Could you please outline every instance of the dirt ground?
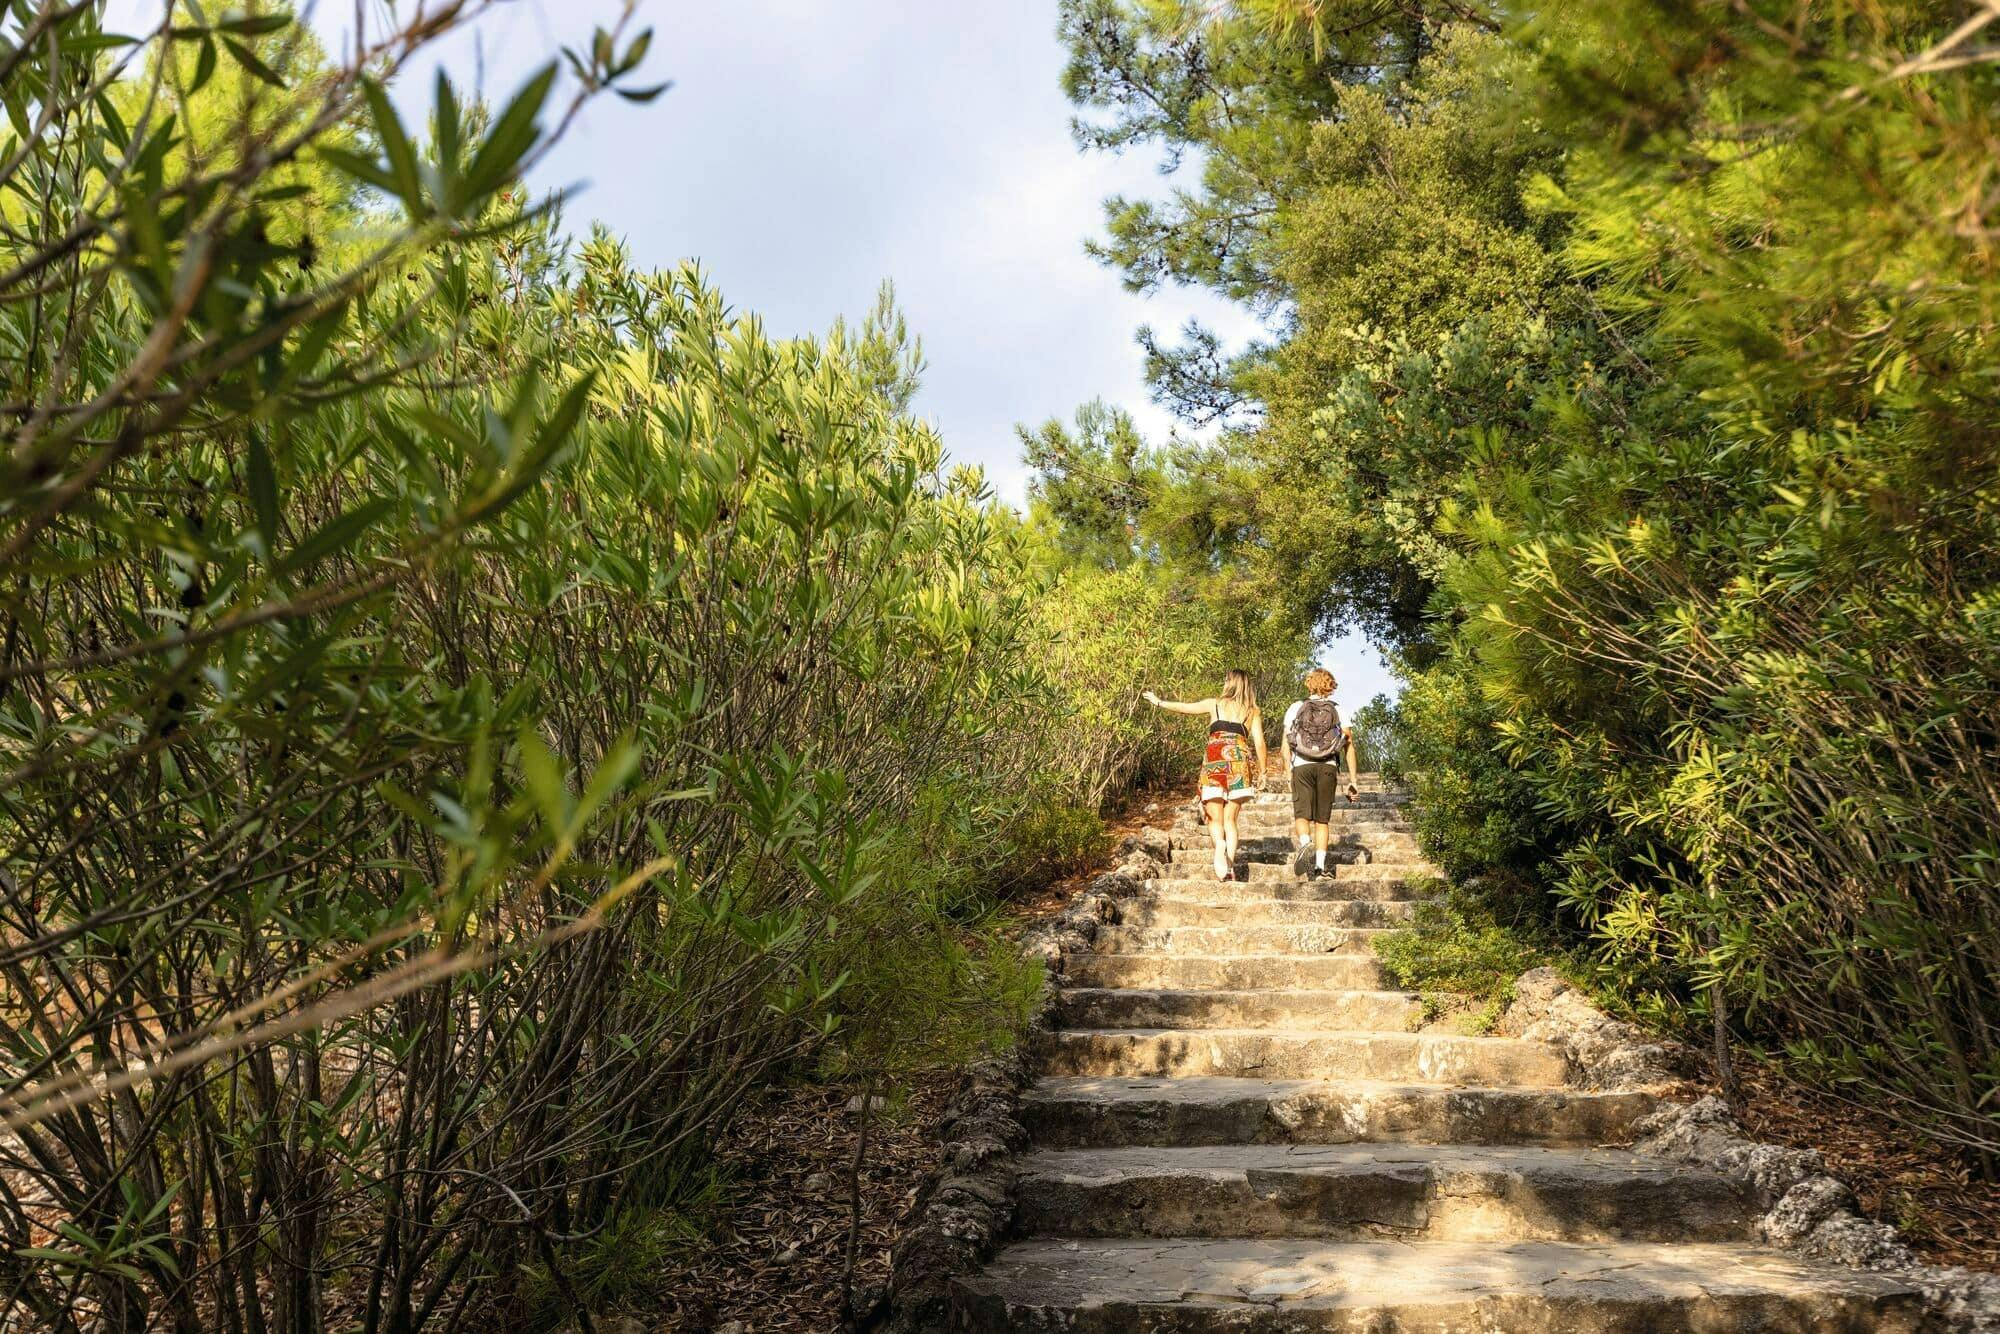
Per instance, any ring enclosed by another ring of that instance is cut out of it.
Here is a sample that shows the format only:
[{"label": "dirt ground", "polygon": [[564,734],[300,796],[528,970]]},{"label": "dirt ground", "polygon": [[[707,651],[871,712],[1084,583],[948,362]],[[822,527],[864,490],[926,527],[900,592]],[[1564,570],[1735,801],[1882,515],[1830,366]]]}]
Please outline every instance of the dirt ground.
[{"label": "dirt ground", "polygon": [[[677,1334],[824,1334],[839,1328],[842,1266],[849,1214],[848,1179],[858,1119],[846,1109],[859,1087],[810,1086],[781,1091],[741,1116],[718,1150],[738,1183],[719,1221],[720,1244],[683,1260],[661,1278],[660,1290],[668,1295],[657,1313],[600,1328],[623,1334],[672,1330]],[[857,1289],[886,1282],[892,1241],[929,1174],[940,1162],[939,1129],[959,1080],[956,1071],[937,1071],[904,1087],[901,1107],[874,1125],[862,1183],[863,1223],[857,1266]],[[1135,797],[1122,814],[1107,821],[1111,846],[1143,824],[1171,822],[1176,792]],[[1014,903],[1009,915],[1022,925],[1057,912],[1100,867]]]},{"label": "dirt ground", "polygon": [[1900,1226],[1913,1250],[1932,1263],[2000,1272],[2000,1183],[1978,1181],[1962,1161],[1937,1144],[1921,1139],[1872,1109],[1796,1083],[1771,1066],[1742,1061],[1738,1073],[1744,1094],[1736,1115],[1756,1139],[1821,1152],[1831,1171],[1852,1184],[1864,1214]]},{"label": "dirt ground", "polygon": [[[733,1171],[735,1186],[720,1218],[715,1245],[681,1257],[659,1280],[665,1300],[655,1315],[599,1328],[702,1334],[825,1334],[840,1327],[841,1280],[849,1217],[849,1174],[859,1117],[848,1109],[860,1087],[818,1085],[782,1090],[738,1118],[717,1152]],[[857,1289],[887,1281],[890,1244],[926,1177],[939,1162],[938,1128],[958,1079],[954,1072],[941,1072],[904,1086],[900,1106],[874,1120],[861,1181],[863,1219],[858,1250]]]}]

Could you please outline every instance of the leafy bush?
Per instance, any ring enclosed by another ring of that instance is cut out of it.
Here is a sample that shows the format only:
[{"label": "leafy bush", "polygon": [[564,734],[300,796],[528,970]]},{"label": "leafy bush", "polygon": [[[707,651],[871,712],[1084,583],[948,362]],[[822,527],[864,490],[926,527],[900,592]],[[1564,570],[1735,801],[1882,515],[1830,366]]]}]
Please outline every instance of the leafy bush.
[{"label": "leafy bush", "polygon": [[1357,768],[1363,772],[1376,772],[1400,781],[1408,779],[1402,753],[1402,735],[1396,721],[1395,702],[1385,694],[1378,694],[1346,720],[1355,742]]},{"label": "leafy bush", "polygon": [[1483,1032],[1490,1028],[1513,997],[1513,983],[1521,973],[1550,961],[1549,955],[1529,942],[1519,931],[1496,920],[1474,892],[1454,886],[1441,902],[1424,903],[1419,908],[1411,932],[1376,937],[1374,950],[1397,987],[1419,993],[1428,1019],[1456,1016],[1465,1032]]},{"label": "leafy bush", "polygon": [[1140,697],[1146,688],[1188,699],[1213,694],[1229,661],[1226,643],[1201,599],[1188,595],[1151,565],[1133,564],[1113,571],[1080,566],[1063,572],[1035,608],[1036,623],[1046,643],[1039,664],[1060,695],[1051,726],[1021,733],[1019,744],[1036,749],[1048,773],[1070,776],[1069,796],[1080,808],[1096,812],[1111,795],[1148,782],[1175,779],[1191,782],[1198,762],[1198,736],[1191,721],[1158,713]]},{"label": "leafy bush", "polygon": [[1010,831],[1004,859],[1012,884],[1020,890],[1034,891],[1087,870],[1104,860],[1110,849],[1110,839],[1103,819],[1095,810],[1047,801],[1030,809]]},{"label": "leafy bush", "polygon": [[[11,403],[0,454],[0,949],[10,982],[0,1017],[2,1323],[313,1329],[337,1303],[367,1329],[503,1322],[538,1302],[529,1267],[560,1289],[572,1241],[698,1190],[711,1136],[756,1083],[828,1053],[958,1051],[1008,1034],[1037,979],[934,895],[904,893],[899,837],[922,817],[924,794],[1022,785],[1028,758],[993,742],[1052,697],[1032,661],[1023,535],[906,410],[916,365],[891,311],[818,340],[772,341],[689,270],[640,273],[606,237],[573,244],[515,182],[547,144],[551,71],[487,118],[439,82],[428,143],[410,137],[377,81],[471,10],[426,18],[330,67],[280,17],[174,15],[134,45],[104,35],[92,6],[10,15],[3,295]],[[575,63],[579,94],[621,89],[645,42],[603,33]]]}]

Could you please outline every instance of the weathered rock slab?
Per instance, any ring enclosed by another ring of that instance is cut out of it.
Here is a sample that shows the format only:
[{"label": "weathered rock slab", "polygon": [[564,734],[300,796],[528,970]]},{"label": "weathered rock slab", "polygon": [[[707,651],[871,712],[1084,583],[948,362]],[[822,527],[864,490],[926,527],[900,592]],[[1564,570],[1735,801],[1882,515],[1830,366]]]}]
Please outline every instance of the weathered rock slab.
[{"label": "weathered rock slab", "polygon": [[1324,902],[1359,900],[1391,901],[1434,898],[1438,888],[1433,882],[1396,873],[1392,868],[1379,874],[1366,865],[1328,869],[1335,873],[1319,880],[1259,880],[1253,884],[1238,882],[1220,882],[1210,878],[1157,879],[1148,883],[1131,898],[1133,902],[1188,901],[1210,903],[1235,903],[1246,899]]},{"label": "weathered rock slab", "polygon": [[1372,954],[1297,955],[1293,954],[1201,955],[1127,954],[1072,954],[1063,960],[1063,981],[1074,986],[1182,989],[1211,987],[1228,990],[1339,988],[1378,990],[1386,983],[1386,972]]},{"label": "weathered rock slab", "polygon": [[1261,990],[1086,988],[1072,987],[1061,994],[1060,1013],[1065,1025],[1080,1028],[1282,1029],[1298,1031],[1413,1031],[1424,1017],[1421,1002],[1410,993],[1378,990]]},{"label": "weathered rock slab", "polygon": [[1358,1144],[1337,1146],[1241,1145],[1038,1151],[1020,1161],[1018,1223],[1027,1232],[1065,1236],[1415,1238],[1462,1241],[1738,1241],[1755,1239],[1756,1214],[1750,1190],[1722,1173],[1692,1171],[1654,1158],[1603,1149]]},{"label": "weathered rock slab", "polygon": [[1534,1043],[1446,1034],[1328,1033],[1258,1030],[1063,1030],[1048,1035],[1043,1045],[1043,1072],[1051,1075],[1226,1076],[1277,1079],[1300,1078],[1352,1078],[1413,1083],[1516,1085],[1554,1087],[1563,1085],[1567,1068],[1560,1052]]},{"label": "weathered rock slab", "polygon": [[1634,1126],[1659,1109],[1659,1099],[1648,1093],[1493,1087],[1460,1088],[1354,1080],[1044,1078],[1024,1093],[1019,1114],[1035,1143],[1050,1147],[1158,1145],[1409,1143],[1592,1146],[1630,1143]]},{"label": "weathered rock slab", "polygon": [[1167,927],[1113,925],[1098,927],[1095,937],[1098,949],[1107,953],[1148,953],[1216,955],[1239,954],[1315,954],[1342,953],[1372,955],[1375,936],[1381,928],[1322,925],[1249,926],[1238,925]]},{"label": "weathered rock slab", "polygon": [[1406,925],[1413,919],[1418,904],[1413,899],[1375,900],[1362,899],[1305,901],[1283,898],[1156,899],[1138,896],[1118,904],[1117,919],[1121,925],[1166,927],[1331,925],[1349,927],[1376,927]]},{"label": "weathered rock slab", "polygon": [[1903,1334],[1922,1329],[1918,1295],[1907,1284],[1739,1245],[1392,1242],[1328,1243],[1298,1240],[1036,1240],[1009,1246],[985,1270],[957,1282],[958,1328],[977,1333],[1058,1329],[1080,1334],[1319,1334],[1712,1334],[1754,1330],[1761,1334]]}]

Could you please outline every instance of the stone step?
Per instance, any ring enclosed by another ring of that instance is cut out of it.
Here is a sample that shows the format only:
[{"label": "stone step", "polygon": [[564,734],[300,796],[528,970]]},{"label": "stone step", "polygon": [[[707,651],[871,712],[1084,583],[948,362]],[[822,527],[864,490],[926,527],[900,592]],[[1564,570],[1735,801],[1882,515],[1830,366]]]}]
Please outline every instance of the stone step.
[{"label": "stone step", "polygon": [[[1410,815],[1408,799],[1399,796],[1362,792],[1360,800],[1350,803],[1343,796],[1338,798],[1328,815],[1328,825],[1386,819],[1405,819]],[[1297,817],[1289,785],[1282,792],[1261,794],[1237,811],[1237,821],[1281,819],[1288,822]],[[1179,806],[1171,814],[1176,821],[1184,820],[1199,824],[1205,823],[1202,814],[1190,801]]]},{"label": "stone step", "polygon": [[1754,1239],[1756,1210],[1748,1187],[1720,1174],[1690,1169],[1663,1159],[1604,1149],[1403,1145],[1239,1145],[1202,1147],[1047,1150],[1025,1155],[1018,1170],[1018,1224],[1026,1233],[1081,1237],[1316,1237],[1341,1240],[1426,1239],[1445,1241],[1737,1241]]},{"label": "stone step", "polygon": [[[1380,819],[1408,819],[1407,802],[1401,798],[1386,798],[1379,794],[1364,793],[1358,802],[1337,801],[1328,818],[1329,826],[1350,823],[1365,823]],[[1296,815],[1288,789],[1284,795],[1256,799],[1239,809],[1236,816],[1239,828],[1247,828],[1254,823],[1267,825],[1278,824],[1289,832]],[[1201,812],[1191,804],[1180,806],[1172,815],[1175,826],[1200,828],[1206,824]]]},{"label": "stone step", "polygon": [[1371,876],[1367,867],[1341,867],[1334,876],[1318,880],[1260,880],[1256,882],[1219,882],[1211,878],[1153,880],[1140,891],[1123,899],[1126,903],[1179,902],[1230,902],[1242,899],[1280,899],[1300,902],[1387,901],[1433,898],[1438,886],[1422,879],[1393,874]]},{"label": "stone step", "polygon": [[1372,941],[1382,928],[1343,927],[1327,925],[1168,927],[1107,925],[1098,928],[1095,945],[1100,952],[1118,954],[1145,953],[1212,955],[1239,954],[1372,954]]},{"label": "stone step", "polygon": [[[1298,846],[1289,829],[1265,832],[1239,828],[1239,852],[1252,856],[1277,856],[1288,855]],[[1371,845],[1373,840],[1394,836],[1409,837],[1411,832],[1404,826],[1383,824],[1367,826],[1366,832],[1336,829],[1329,843],[1329,847],[1363,845]],[[1169,834],[1170,846],[1176,849],[1211,849],[1214,842],[1206,830],[1178,830]]]},{"label": "stone step", "polygon": [[[1337,811],[1328,819],[1331,840],[1397,836],[1414,837],[1416,828],[1405,811],[1393,806],[1353,811]],[[1298,819],[1288,807],[1281,809],[1239,812],[1236,823],[1239,840],[1294,838]],[[1199,819],[1176,819],[1166,827],[1170,837],[1178,844],[1208,841],[1213,827]]]},{"label": "stone step", "polygon": [[1194,926],[1260,926],[1327,925],[1370,927],[1405,925],[1414,920],[1417,900],[1339,900],[1303,901],[1294,899],[1235,897],[1208,901],[1128,899],[1118,905],[1117,916],[1120,925],[1173,927]]},{"label": "stone step", "polygon": [[1086,1029],[1276,1029],[1292,1031],[1413,1031],[1423,1020],[1423,1004],[1407,992],[1370,990],[1197,990],[1070,988],[1060,995],[1062,1025]]},{"label": "stone step", "polygon": [[1312,1240],[1049,1240],[1022,1241],[1003,1250],[984,1270],[953,1281],[954,1328],[974,1334],[1061,1330],[1069,1334],[1565,1334],[1912,1334],[1921,1327],[1920,1295],[1902,1280],[1739,1244],[1372,1242],[1334,1243]]},{"label": "stone step", "polygon": [[[1366,859],[1370,862],[1422,862],[1424,856],[1409,834],[1381,834],[1365,841],[1354,838],[1326,846],[1326,859],[1333,864],[1348,864]],[[1236,843],[1236,864],[1255,866],[1290,866],[1299,845],[1260,841],[1256,849],[1243,842]],[[1191,839],[1187,846],[1173,849],[1168,856],[1169,863],[1205,866],[1217,859],[1215,842],[1195,842]]]},{"label": "stone step", "polygon": [[1023,1095],[1021,1119],[1036,1143],[1053,1148],[1245,1144],[1450,1143],[1587,1147],[1630,1142],[1635,1123],[1660,1109],[1660,1099],[1648,1093],[1505,1087],[1448,1087],[1355,1080],[1331,1081],[1207,1077],[1180,1079],[1043,1078]]},{"label": "stone step", "polygon": [[[1248,800],[1238,813],[1239,822],[1253,818],[1293,818],[1293,806],[1289,786],[1281,792],[1266,792]],[[1356,801],[1349,802],[1343,793],[1337,797],[1335,811],[1347,813],[1370,811],[1400,811],[1410,803],[1407,794],[1363,790]],[[1198,804],[1189,799],[1176,804],[1172,814],[1177,824],[1198,825],[1204,821]]]},{"label": "stone step", "polygon": [[1442,1034],[1231,1029],[1067,1029],[1043,1036],[1044,1073],[1055,1076],[1219,1076],[1276,1079],[1366,1079],[1413,1083],[1560,1087],[1567,1075],[1563,1056],[1551,1046],[1512,1039]]},{"label": "stone step", "polygon": [[[1329,825],[1345,821],[1365,822],[1373,818],[1409,819],[1407,798],[1363,792],[1358,802],[1350,803],[1342,796],[1329,816]],[[1269,826],[1280,825],[1288,831],[1296,816],[1288,789],[1283,796],[1254,801],[1238,810],[1236,817],[1240,828],[1246,829],[1255,824]],[[1172,815],[1172,828],[1204,828],[1207,822],[1195,806],[1188,804],[1177,809]]]},{"label": "stone step", "polygon": [[1378,989],[1387,981],[1386,972],[1371,953],[1335,955],[1249,954],[1220,956],[1103,953],[1068,955],[1063,962],[1063,979],[1074,985],[1102,987],[1167,988],[1215,988],[1239,990],[1319,988]]},{"label": "stone step", "polygon": [[[1351,859],[1341,862],[1330,849],[1329,868],[1373,873],[1379,878],[1404,877],[1435,877],[1439,873],[1435,865],[1417,856],[1397,854],[1371,858],[1364,863]],[[1239,858],[1236,868],[1239,878],[1255,882],[1282,880],[1293,881],[1302,878],[1293,871],[1291,858],[1273,862],[1247,861]],[[1202,874],[1213,875],[1213,855],[1191,849],[1180,849],[1173,853],[1169,878],[1201,878]]]},{"label": "stone step", "polygon": [[[1403,865],[1427,860],[1418,852],[1406,847],[1368,848],[1351,845],[1329,845],[1328,866],[1383,864]],[[1252,853],[1240,847],[1236,861],[1239,871],[1245,866],[1293,867],[1296,849],[1296,845],[1290,850],[1278,850],[1266,853]],[[1174,848],[1167,861],[1168,866],[1212,867],[1214,859],[1214,847],[1210,844]]]}]

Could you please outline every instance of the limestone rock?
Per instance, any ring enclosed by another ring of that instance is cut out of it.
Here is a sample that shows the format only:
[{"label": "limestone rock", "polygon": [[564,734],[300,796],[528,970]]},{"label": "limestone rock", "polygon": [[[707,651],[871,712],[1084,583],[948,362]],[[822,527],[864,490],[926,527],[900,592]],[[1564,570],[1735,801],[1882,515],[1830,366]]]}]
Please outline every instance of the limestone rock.
[{"label": "limestone rock", "polygon": [[1168,830],[1149,825],[1125,836],[1118,845],[1117,851],[1122,859],[1136,853],[1164,862],[1170,857],[1172,845],[1171,835]]},{"label": "limestone rock", "polygon": [[1670,1085],[1683,1078],[1688,1064],[1686,1049],[1661,1040],[1634,1025],[1610,1018],[1548,967],[1525,972],[1515,983],[1515,996],[1495,1028],[1499,1034],[1554,1044],[1566,1052],[1579,1083],[1593,1088],[1637,1088]]},{"label": "limestone rock", "polygon": [[1125,855],[1118,865],[1117,870],[1124,875],[1138,881],[1144,881],[1166,877],[1168,869],[1166,860],[1140,851]]},{"label": "limestone rock", "polygon": [[[1750,1141],[1721,1099],[1710,1095],[1691,1103],[1672,1106],[1636,1126],[1636,1150],[1690,1164],[1728,1172],[1749,1182],[1759,1193],[1760,1206],[1767,1210],[1777,1205],[1796,1185],[1824,1174],[1824,1162],[1818,1153]],[[1816,1191],[1800,1198],[1798,1209],[1826,1205],[1825,1193]],[[1806,1225],[1817,1223],[1823,1212]]]}]

